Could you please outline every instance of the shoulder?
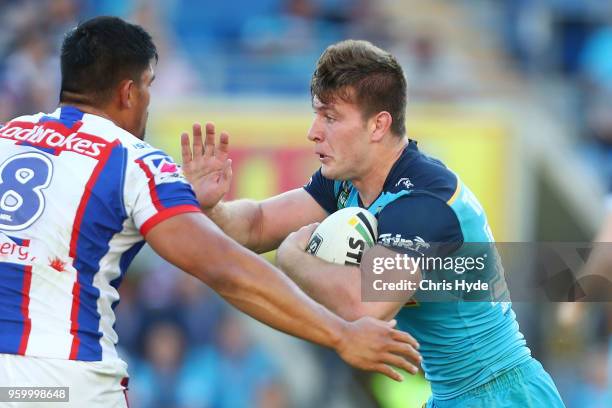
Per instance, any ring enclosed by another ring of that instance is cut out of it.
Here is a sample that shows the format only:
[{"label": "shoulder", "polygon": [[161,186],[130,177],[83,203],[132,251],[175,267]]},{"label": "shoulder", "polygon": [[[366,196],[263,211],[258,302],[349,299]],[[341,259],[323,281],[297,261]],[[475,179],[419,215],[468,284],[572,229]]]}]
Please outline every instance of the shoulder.
[{"label": "shoulder", "polygon": [[454,243],[453,249],[460,246],[464,239],[458,218],[453,210],[445,201],[435,194],[424,192],[413,192],[397,199],[385,206],[379,214],[378,221],[379,241],[384,244],[396,246],[404,242],[415,242],[420,241],[430,243]]},{"label": "shoulder", "polygon": [[457,219],[456,215],[450,206],[438,195],[423,191],[414,191],[391,202],[381,209],[379,216],[380,221],[387,223],[394,223],[393,218],[397,218],[397,222],[406,219],[410,219],[413,224],[431,225],[441,222],[455,223]]},{"label": "shoulder", "polygon": [[395,178],[393,186],[389,187],[396,189],[407,189],[412,191],[425,193],[437,197],[443,202],[449,201],[455,193],[459,184],[458,177],[440,161],[436,159],[419,152],[413,159],[406,168],[404,172],[400,172]]}]

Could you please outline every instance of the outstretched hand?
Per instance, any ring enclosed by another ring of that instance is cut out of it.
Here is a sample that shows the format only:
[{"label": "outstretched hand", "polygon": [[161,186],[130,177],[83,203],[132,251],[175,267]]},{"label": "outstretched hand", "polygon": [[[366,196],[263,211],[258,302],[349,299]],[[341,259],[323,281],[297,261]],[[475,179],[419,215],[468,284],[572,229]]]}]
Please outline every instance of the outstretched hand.
[{"label": "outstretched hand", "polygon": [[417,341],[407,333],[394,329],[397,321],[385,322],[369,317],[364,317],[349,324],[347,332],[344,338],[346,339],[336,350],[344,361],[355,367],[370,371],[379,372],[397,381],[402,381],[402,375],[390,366],[394,366],[403,369],[412,374],[416,374],[421,361],[421,357],[418,351],[419,346]]},{"label": "outstretched hand", "polygon": [[231,159],[228,158],[229,134],[221,132],[218,145],[215,144],[215,125],[209,122],[205,124],[206,136],[203,144],[201,125],[197,123],[193,125],[193,145],[190,144],[190,138],[188,133],[182,133],[181,139],[183,170],[186,177],[193,187],[199,202],[203,210],[211,209],[220,201],[229,190],[232,176]]}]

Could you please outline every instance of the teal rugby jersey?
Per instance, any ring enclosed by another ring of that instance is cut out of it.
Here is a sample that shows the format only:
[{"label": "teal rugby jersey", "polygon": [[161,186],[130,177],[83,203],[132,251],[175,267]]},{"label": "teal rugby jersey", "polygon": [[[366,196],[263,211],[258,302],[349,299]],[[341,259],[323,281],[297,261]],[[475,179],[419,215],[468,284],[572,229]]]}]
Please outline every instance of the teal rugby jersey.
[{"label": "teal rugby jersey", "polygon": [[[499,273],[500,263],[489,260],[499,260],[497,252],[492,245],[466,245],[466,243],[488,243],[494,241],[484,211],[476,198],[457,176],[440,162],[425,155],[418,150],[416,142],[411,140],[389,173],[379,197],[367,209],[378,218],[379,244],[395,246],[420,254],[456,257],[481,256],[486,252],[489,259],[485,264],[490,276]],[[510,302],[486,301],[470,301],[425,302],[418,299],[421,293],[415,295],[416,302],[410,302],[397,314],[399,328],[408,331],[420,342],[425,376],[430,381],[434,399],[450,399],[489,381],[505,371],[531,359],[531,354],[520,331]],[[357,206],[364,207],[357,191],[350,182],[326,179],[318,170],[304,188],[329,214],[343,207]],[[428,248],[434,248],[445,253],[428,254]],[[435,243],[444,245],[429,245]]]}]

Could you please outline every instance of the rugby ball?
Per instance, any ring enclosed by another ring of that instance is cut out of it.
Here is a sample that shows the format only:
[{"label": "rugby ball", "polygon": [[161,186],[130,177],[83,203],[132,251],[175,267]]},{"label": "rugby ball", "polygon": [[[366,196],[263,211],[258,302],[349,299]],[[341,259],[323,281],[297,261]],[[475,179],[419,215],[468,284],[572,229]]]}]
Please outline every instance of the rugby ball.
[{"label": "rugby ball", "polygon": [[353,265],[358,266],[361,262],[362,256],[365,250],[375,245],[377,237],[377,220],[370,212],[358,207],[348,207],[335,212],[329,216],[316,228],[311,237],[306,250],[309,253],[329,262],[345,265]]}]

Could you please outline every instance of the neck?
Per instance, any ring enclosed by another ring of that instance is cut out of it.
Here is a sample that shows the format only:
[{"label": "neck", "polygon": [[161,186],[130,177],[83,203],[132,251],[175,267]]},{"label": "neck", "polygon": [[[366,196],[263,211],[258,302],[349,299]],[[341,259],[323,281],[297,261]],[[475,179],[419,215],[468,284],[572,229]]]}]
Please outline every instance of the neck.
[{"label": "neck", "polygon": [[76,108],[85,113],[91,114],[105,118],[114,122],[114,121],[108,113],[106,113],[104,109],[97,108],[91,105],[85,103],[65,101],[58,104],[61,106],[72,106]]},{"label": "neck", "polygon": [[358,191],[362,202],[366,207],[370,206],[376,199],[382,191],[385,181],[391,169],[402,153],[407,144],[407,138],[402,138],[390,148],[385,148],[381,154],[375,155],[377,161],[372,164],[368,170],[364,172],[364,176],[350,180]]},{"label": "neck", "polygon": [[133,127],[129,126],[131,122],[129,116],[122,112],[118,103],[114,103],[113,101],[107,102],[101,105],[93,103],[91,99],[83,95],[65,91],[62,91],[63,100],[59,102],[59,106],[72,106],[85,113],[101,117],[108,120],[118,127],[124,129],[142,140],[142,137],[136,136],[133,131]]},{"label": "neck", "polygon": [[113,114],[112,105],[108,104],[101,107],[96,106],[100,104],[93,103],[94,99],[92,96],[81,93],[63,90],[59,93],[62,99],[59,104],[61,106],[73,106],[83,112],[86,113],[102,117],[107,119],[118,125],[118,121],[114,118],[117,116]]}]

